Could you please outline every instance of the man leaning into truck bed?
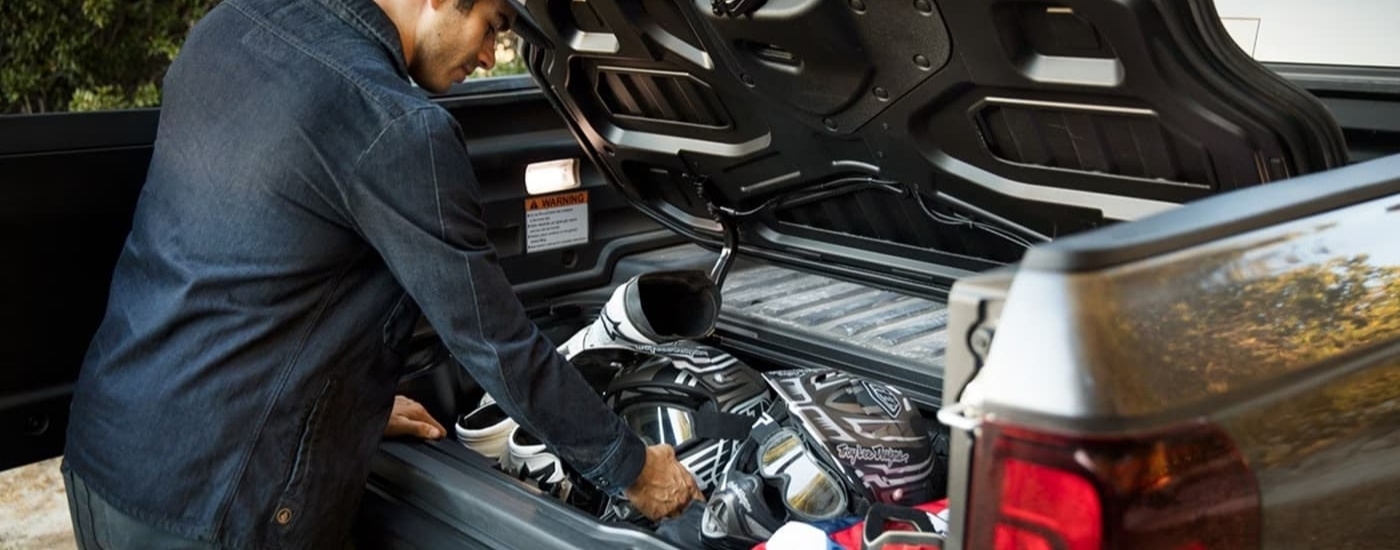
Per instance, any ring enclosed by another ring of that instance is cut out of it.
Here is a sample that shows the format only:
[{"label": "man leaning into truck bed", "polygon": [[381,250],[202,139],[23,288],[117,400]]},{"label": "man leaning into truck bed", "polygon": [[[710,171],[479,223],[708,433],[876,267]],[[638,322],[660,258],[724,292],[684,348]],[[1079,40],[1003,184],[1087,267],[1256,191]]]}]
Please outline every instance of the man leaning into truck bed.
[{"label": "man leaning into truck bed", "polygon": [[105,317],[88,350],[73,402],[64,468],[78,541],[83,548],[332,547],[344,545],[375,451],[386,426],[403,357],[400,349],[421,310],[456,358],[523,428],[540,436],[584,476],[654,518],[678,514],[700,492],[667,446],[647,447],[601,400],[526,317],[488,242],[478,190],[457,121],[423,94],[444,91],[479,66],[491,66],[495,37],[512,23],[514,11],[500,0],[226,0],[195,27],[166,77],[157,141],[130,233],[117,263]]}]

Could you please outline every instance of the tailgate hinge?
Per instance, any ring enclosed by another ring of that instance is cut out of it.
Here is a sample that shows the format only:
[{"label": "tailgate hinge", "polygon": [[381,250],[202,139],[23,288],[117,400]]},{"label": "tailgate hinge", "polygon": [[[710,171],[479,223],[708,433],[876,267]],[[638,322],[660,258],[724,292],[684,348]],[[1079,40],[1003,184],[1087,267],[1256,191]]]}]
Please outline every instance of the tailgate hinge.
[{"label": "tailgate hinge", "polygon": [[712,200],[708,189],[709,179],[704,176],[687,173],[683,176],[692,182],[698,196],[705,204],[708,212],[713,220],[720,225],[723,237],[722,246],[719,257],[709,273],[710,278],[717,288],[722,288],[725,279],[733,263],[738,243],[738,231],[732,209],[721,207]]}]

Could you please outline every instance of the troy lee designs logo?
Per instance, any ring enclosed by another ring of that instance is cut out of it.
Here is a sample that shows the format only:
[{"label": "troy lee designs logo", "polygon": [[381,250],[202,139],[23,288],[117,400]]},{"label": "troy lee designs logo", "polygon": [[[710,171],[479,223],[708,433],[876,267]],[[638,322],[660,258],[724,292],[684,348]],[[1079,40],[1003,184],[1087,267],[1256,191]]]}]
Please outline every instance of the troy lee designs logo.
[{"label": "troy lee designs logo", "polygon": [[701,348],[687,347],[680,347],[673,345],[663,345],[639,344],[635,346],[638,351],[660,355],[673,356],[679,356],[693,358],[710,358],[709,351]]},{"label": "troy lee designs logo", "polygon": [[841,444],[837,446],[837,453],[839,458],[846,461],[881,462],[887,464],[903,464],[909,462],[910,456],[907,452],[881,446],[869,447],[858,445]]}]

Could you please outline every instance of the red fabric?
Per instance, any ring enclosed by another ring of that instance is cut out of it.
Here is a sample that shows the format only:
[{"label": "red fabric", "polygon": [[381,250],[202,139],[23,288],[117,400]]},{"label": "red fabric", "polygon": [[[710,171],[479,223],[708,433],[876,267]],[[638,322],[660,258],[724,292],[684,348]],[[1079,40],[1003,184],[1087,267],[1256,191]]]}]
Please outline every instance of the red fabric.
[{"label": "red fabric", "polygon": [[[829,538],[847,550],[862,550],[862,538],[864,526],[864,520],[850,527],[829,535]],[[949,507],[946,499],[913,506],[914,508],[922,510],[931,515],[941,513]],[[761,543],[754,546],[753,550],[766,550],[766,543]],[[897,550],[896,547],[889,550]]]},{"label": "red fabric", "polygon": [[[831,539],[846,549],[851,550],[862,550],[862,538],[864,526],[864,520],[846,529],[837,532],[831,535]],[[914,508],[924,511],[932,515],[940,513],[948,508],[947,499],[926,503],[914,506]]]}]

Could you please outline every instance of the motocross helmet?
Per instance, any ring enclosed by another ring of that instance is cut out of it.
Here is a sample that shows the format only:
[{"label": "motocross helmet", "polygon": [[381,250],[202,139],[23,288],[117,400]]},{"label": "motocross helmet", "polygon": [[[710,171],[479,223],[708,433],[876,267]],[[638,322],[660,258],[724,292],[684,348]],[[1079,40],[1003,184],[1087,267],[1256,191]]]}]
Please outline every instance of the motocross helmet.
[{"label": "motocross helmet", "polygon": [[610,383],[604,395],[606,401],[648,445],[669,444],[675,449],[679,461],[695,475],[699,488],[707,493],[717,485],[737,447],[758,414],[767,408],[773,398],[761,375],[731,355],[716,348],[688,341],[682,341],[654,348],[651,353],[616,349],[616,359],[627,365]]},{"label": "motocross helmet", "polygon": [[[649,353],[621,346],[592,348],[575,355],[572,360],[580,369],[597,376],[614,372],[602,393],[604,400],[647,445],[668,444],[674,448],[679,462],[695,475],[699,488],[707,494],[717,485],[737,447],[757,415],[772,403],[772,392],[759,374],[736,358],[715,348],[687,341],[653,348]],[[605,521],[621,521],[646,526],[651,525],[624,500],[607,497],[583,480],[574,480],[575,494],[590,492],[593,501],[604,501],[595,514]]]},{"label": "motocross helmet", "polygon": [[892,386],[833,370],[767,372],[766,377],[784,403],[801,434],[822,455],[831,457],[838,473],[865,501],[910,505],[932,500],[943,486],[944,469],[937,469],[935,443],[927,424],[911,401]]},{"label": "motocross helmet", "polygon": [[831,370],[791,370],[763,374],[779,398],[753,425],[746,440],[739,446],[718,491],[707,503],[701,533],[708,546],[719,548],[747,548],[765,539],[764,534],[790,520],[812,522],[863,514],[872,503],[915,504],[930,501],[942,489],[945,466],[924,420],[906,397],[890,386]]},{"label": "motocross helmet", "polygon": [[[745,436],[755,417],[771,403],[773,393],[759,374],[732,355],[694,341],[712,334],[721,303],[718,286],[702,271],[686,270],[650,272],[636,276],[614,290],[597,319],[560,346],[558,350],[594,382],[607,378],[601,393],[606,403],[648,444],[669,444],[675,449],[679,462],[694,474],[701,490],[708,493],[718,484],[737,446]],[[623,499],[609,499],[601,519],[647,524]]]}]

